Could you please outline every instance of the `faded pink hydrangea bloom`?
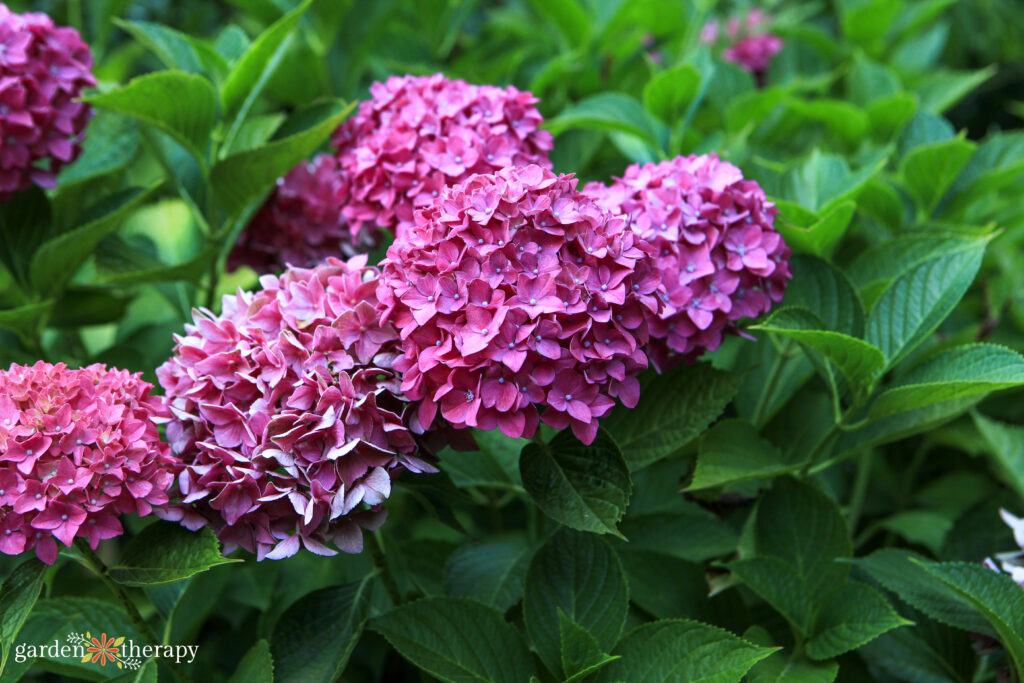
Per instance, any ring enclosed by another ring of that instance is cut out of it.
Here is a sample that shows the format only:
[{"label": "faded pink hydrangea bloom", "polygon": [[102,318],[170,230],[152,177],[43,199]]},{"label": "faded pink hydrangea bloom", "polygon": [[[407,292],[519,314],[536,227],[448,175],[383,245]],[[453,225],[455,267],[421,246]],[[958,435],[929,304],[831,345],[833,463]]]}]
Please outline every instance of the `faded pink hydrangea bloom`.
[{"label": "faded pink hydrangea bloom", "polygon": [[100,541],[124,533],[118,516],[127,513],[150,514],[156,506],[165,505],[180,461],[171,456],[168,445],[161,441],[156,424],[167,421],[168,411],[159,398],[149,395],[152,385],[140,379],[140,375],[95,364],[78,370],[39,361],[33,366],[12,365],[0,374],[0,551],[12,556],[33,548],[41,561],[52,565],[58,554],[57,540],[69,547],[75,537],[87,538],[94,550]]},{"label": "faded pink hydrangea bloom", "polygon": [[401,334],[405,355],[394,363],[403,374],[402,388],[411,399],[420,400],[420,423],[430,426],[438,413],[454,427],[498,428],[508,436],[533,436],[540,420],[556,428],[571,426],[578,439],[589,444],[597,433],[598,419],[610,412],[616,397],[632,408],[640,396],[636,374],[647,365],[642,348],[647,339],[639,304],[627,297],[626,282],[642,255],[623,217],[609,215],[575,189],[577,181],[570,175],[558,176],[537,164],[474,176],[457,185],[442,189],[438,201],[417,214],[417,223],[389,248],[378,293],[385,320],[393,320]]},{"label": "faded pink hydrangea bloom", "polygon": [[342,211],[355,230],[365,223],[387,228],[397,235],[414,223],[414,210],[431,203],[444,187],[478,173],[490,173],[510,165],[536,164],[551,168],[548,153],[552,147],[552,134],[538,128],[543,119],[536,107],[537,97],[510,86],[474,85],[438,74],[429,76],[394,76],[370,86],[372,99],[361,103],[357,113],[341,125],[332,140],[341,169],[351,193]]},{"label": "faded pink hydrangea bloom", "polygon": [[56,186],[56,175],[62,166],[77,158],[86,126],[92,114],[91,108],[77,100],[84,88],[97,85],[91,71],[93,61],[90,50],[73,28],[55,26],[49,17],[40,13],[16,14],[0,3],[0,143],[0,201],[14,193],[36,185],[48,189]]},{"label": "faded pink hydrangea bloom", "polygon": [[712,154],[677,158],[668,161],[631,166],[609,186],[590,182],[583,190],[607,210],[628,215],[637,245],[645,253],[627,283],[630,298],[639,302],[651,339],[646,350],[653,363],[664,370],[683,358],[690,360],[719,346],[725,333],[735,331],[738,319],[760,316],[781,300],[790,274],[788,261],[791,252],[773,226],[777,210],[756,182],[744,179],[740,170]]},{"label": "faded pink hydrangea bloom", "polygon": [[382,235],[377,228],[366,223],[360,228],[352,228],[342,214],[342,207],[348,202],[348,184],[334,157],[329,154],[321,154],[311,161],[302,163],[278,181],[277,186],[240,236],[229,257],[228,266],[233,269],[246,264],[261,273],[279,272],[286,266],[311,267],[323,262],[330,256],[349,256],[370,251],[380,243]]},{"label": "faded pink hydrangea bloom", "polygon": [[332,258],[314,269],[289,268],[282,276],[264,275],[258,292],[224,296],[222,315],[197,311],[183,338],[178,336],[174,355],[156,371],[174,417],[166,430],[173,449],[186,463],[177,481],[182,504],[162,515],[194,529],[207,523],[216,530],[228,553],[239,547],[274,560],[292,555],[302,546],[319,555],[337,554],[328,544],[351,554],[363,549],[360,527],[374,529],[385,520],[381,506],[390,494],[392,478],[402,471],[431,472],[436,470],[415,456],[418,443],[404,421],[410,405],[403,399],[392,363],[400,352],[396,330],[378,319],[376,294],[378,270],[367,266],[365,254],[345,262]]},{"label": "faded pink hydrangea bloom", "polygon": [[[728,43],[722,54],[725,60],[736,64],[760,78],[766,73],[772,60],[782,49],[784,45],[782,38],[767,31],[772,19],[761,10],[754,8],[747,13],[742,21],[734,18],[726,22],[725,38]],[[718,20],[711,19],[703,28],[700,35],[701,44],[715,45],[722,37]]]}]

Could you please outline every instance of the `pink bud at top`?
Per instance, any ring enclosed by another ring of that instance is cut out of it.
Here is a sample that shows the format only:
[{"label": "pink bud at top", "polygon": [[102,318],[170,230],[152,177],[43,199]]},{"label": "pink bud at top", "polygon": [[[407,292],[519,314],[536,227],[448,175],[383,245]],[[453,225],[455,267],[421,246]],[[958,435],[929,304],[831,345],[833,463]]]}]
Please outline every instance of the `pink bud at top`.
[{"label": "pink bud at top", "polygon": [[181,464],[161,440],[156,425],[166,421],[168,413],[160,398],[149,395],[152,385],[140,379],[140,375],[95,364],[78,370],[39,361],[31,367],[15,365],[0,373],[0,551],[11,556],[33,548],[40,560],[52,565],[58,553],[57,539],[68,547],[76,537],[86,538],[94,549],[100,541],[124,533],[118,516],[127,513],[146,515],[169,501],[167,493]]}]

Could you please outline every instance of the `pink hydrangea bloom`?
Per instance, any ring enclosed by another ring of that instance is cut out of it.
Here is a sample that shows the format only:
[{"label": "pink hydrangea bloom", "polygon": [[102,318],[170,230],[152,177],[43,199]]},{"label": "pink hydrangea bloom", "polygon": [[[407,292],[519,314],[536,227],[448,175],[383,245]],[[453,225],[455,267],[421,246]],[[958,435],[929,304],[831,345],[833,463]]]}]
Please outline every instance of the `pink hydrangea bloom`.
[{"label": "pink hydrangea bloom", "polygon": [[329,154],[321,154],[311,161],[302,163],[278,181],[278,185],[241,235],[231,253],[228,264],[231,269],[247,264],[258,272],[278,272],[286,266],[311,267],[323,262],[330,256],[348,256],[369,251],[380,243],[382,235],[377,228],[367,223],[361,228],[351,226],[341,213],[348,200],[348,184],[334,157]]},{"label": "pink hydrangea bloom", "polygon": [[430,203],[444,187],[478,173],[490,173],[509,165],[537,164],[550,169],[548,153],[552,146],[552,134],[538,128],[543,119],[536,107],[537,97],[513,88],[470,84],[439,75],[392,77],[371,86],[372,99],[361,103],[357,113],[341,125],[333,138],[342,172],[350,188],[350,196],[342,211],[355,230],[364,223],[385,227],[397,234],[413,224],[414,210]]},{"label": "pink hydrangea bloom", "polygon": [[91,71],[93,62],[90,50],[73,28],[56,27],[47,15],[39,13],[16,14],[0,3],[0,152],[0,199],[7,199],[12,192],[25,190],[34,184],[46,188],[55,188],[57,173],[61,167],[77,158],[86,125],[92,114],[91,108],[77,99],[84,88],[97,85]]},{"label": "pink hydrangea bloom", "polygon": [[58,554],[57,540],[69,547],[75,537],[86,538],[94,549],[100,541],[124,533],[118,516],[127,513],[150,514],[155,506],[165,505],[180,462],[171,456],[168,445],[161,441],[156,424],[166,420],[168,413],[160,398],[149,395],[152,385],[139,379],[141,375],[94,365],[77,370],[40,361],[30,367],[15,365],[0,373],[0,551],[11,556],[33,548],[40,560],[52,565]]},{"label": "pink hydrangea bloom", "polygon": [[329,543],[346,552],[359,552],[363,546],[360,527],[373,529],[385,519],[381,505],[390,495],[392,478],[402,471],[427,472],[436,470],[415,456],[418,443],[404,421],[408,407],[391,364],[399,351],[397,331],[377,318],[377,269],[366,266],[365,254],[345,262],[332,258],[314,269],[287,269],[282,276],[264,275],[258,292],[224,296],[222,315],[197,311],[185,337],[178,337],[174,355],[156,371],[174,416],[166,431],[174,452],[182,456],[186,466],[177,480],[182,504],[165,515],[194,529],[207,523],[214,528],[230,553],[238,546],[272,560],[293,555],[301,545],[320,555],[335,555]]},{"label": "pink hydrangea bloom", "polygon": [[[729,42],[722,55],[725,60],[731,62],[760,77],[766,73],[774,56],[781,52],[784,45],[782,38],[767,31],[772,19],[759,9],[753,8],[741,20],[733,18],[726,22],[725,38]],[[718,20],[711,19],[703,28],[700,35],[700,43],[710,45],[716,44],[722,37]]]},{"label": "pink hydrangea bloom", "polygon": [[656,164],[632,165],[610,186],[592,182],[583,189],[606,210],[627,214],[639,248],[645,253],[627,283],[630,297],[639,302],[651,339],[646,351],[653,362],[664,369],[683,357],[691,359],[720,345],[724,333],[735,330],[735,322],[742,318],[760,316],[781,300],[790,274],[788,261],[791,252],[773,226],[777,210],[756,182],[744,179],[740,170],[713,154],[676,158]]},{"label": "pink hydrangea bloom", "polygon": [[587,444],[595,438],[599,419],[611,410],[615,396],[632,407],[640,396],[636,374],[647,365],[642,348],[647,338],[639,305],[627,297],[626,282],[642,255],[623,216],[611,216],[576,190],[577,181],[569,175],[558,176],[536,164],[473,176],[460,184],[443,189],[437,202],[417,213],[417,223],[390,247],[378,295],[386,320],[393,320],[400,331],[405,353],[394,365],[403,373],[402,388],[411,399],[420,400],[419,414],[422,425],[430,425],[438,413],[454,427],[500,428],[508,436],[533,436],[540,420],[558,429],[568,426]]}]

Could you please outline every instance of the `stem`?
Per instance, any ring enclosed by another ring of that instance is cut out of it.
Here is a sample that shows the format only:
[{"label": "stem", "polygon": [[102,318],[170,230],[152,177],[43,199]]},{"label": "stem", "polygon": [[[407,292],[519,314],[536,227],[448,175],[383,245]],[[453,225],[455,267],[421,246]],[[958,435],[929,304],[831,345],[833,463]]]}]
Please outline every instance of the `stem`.
[{"label": "stem", "polygon": [[759,395],[758,400],[752,418],[752,423],[759,429],[764,426],[762,423],[765,417],[765,413],[768,408],[769,400],[774,393],[776,386],[789,359],[788,353],[789,349],[788,343],[783,347],[777,349],[777,354],[773,360],[769,375],[762,390]]},{"label": "stem", "polygon": [[[75,546],[82,556],[83,564],[96,574],[100,579],[117,598],[135,627],[150,645],[158,646],[162,644],[139,612],[130,597],[121,585],[111,579],[108,574],[108,569],[104,563],[84,539],[78,538],[75,542]],[[164,661],[177,679],[183,683],[191,683],[190,679],[176,662],[168,659]]]},{"label": "stem", "polygon": [[849,506],[849,527],[852,531],[856,530],[862,511],[870,478],[874,456],[874,452],[870,450],[863,456],[859,464],[858,470],[851,494]]},{"label": "stem", "polygon": [[372,542],[367,544],[375,566],[380,575],[391,600],[395,606],[402,604],[401,594],[397,584],[388,569],[386,560],[383,549],[383,543],[378,532],[372,532]]},{"label": "stem", "polygon": [[205,305],[206,308],[212,310],[215,303],[217,289],[219,282],[219,258],[215,258],[211,260],[208,277],[209,275],[208,289],[206,294]]}]

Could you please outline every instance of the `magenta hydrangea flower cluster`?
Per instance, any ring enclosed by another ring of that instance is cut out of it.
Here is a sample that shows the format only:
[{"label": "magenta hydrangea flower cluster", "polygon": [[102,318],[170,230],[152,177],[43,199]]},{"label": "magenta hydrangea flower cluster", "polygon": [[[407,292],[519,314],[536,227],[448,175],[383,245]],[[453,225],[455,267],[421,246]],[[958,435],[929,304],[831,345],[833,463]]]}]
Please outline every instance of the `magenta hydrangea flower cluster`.
[{"label": "magenta hydrangea flower cluster", "polygon": [[429,76],[394,76],[370,86],[371,100],[362,102],[356,114],[341,125],[333,138],[341,170],[350,186],[350,197],[342,212],[355,230],[365,223],[387,228],[397,235],[414,224],[414,211],[431,203],[445,187],[478,173],[491,173],[507,166],[536,164],[550,169],[548,154],[553,145],[551,133],[539,129],[542,118],[533,95],[510,86],[474,85],[437,74]]},{"label": "magenta hydrangea flower cluster", "polygon": [[400,471],[429,472],[435,469],[415,456],[418,442],[406,422],[408,407],[392,364],[400,352],[396,330],[378,318],[376,292],[380,273],[360,255],[346,262],[333,258],[313,269],[289,269],[281,276],[263,275],[260,291],[224,297],[222,315],[199,311],[183,337],[178,337],[174,355],[156,372],[168,398],[173,418],[166,430],[174,452],[181,455],[186,466],[177,479],[182,504],[162,514],[193,529],[208,524],[216,530],[228,553],[238,546],[272,560],[292,555],[302,546],[322,556],[335,554],[329,543],[348,553],[362,550],[361,528],[373,528],[384,521],[382,504],[390,495],[391,481]]},{"label": "magenta hydrangea flower cluster", "polygon": [[725,333],[735,330],[738,319],[760,316],[781,300],[790,274],[788,263],[790,251],[773,225],[777,210],[756,182],[744,179],[741,170],[712,154],[675,158],[666,162],[632,165],[609,186],[590,182],[583,190],[609,212],[626,214],[644,255],[626,282],[630,297],[638,301],[651,339],[645,351],[657,367],[664,369],[683,358],[692,359],[719,346]]},{"label": "magenta hydrangea flower cluster", "polygon": [[[767,72],[772,60],[785,47],[782,38],[768,31],[771,20],[762,10],[755,8],[749,11],[742,20],[732,18],[726,22],[725,37],[728,45],[722,52],[723,59],[736,64],[751,73],[761,77]],[[711,20],[703,28],[701,34],[701,42],[710,45],[716,44],[720,38],[720,27],[717,20]]]},{"label": "magenta hydrangea flower cluster", "polygon": [[278,181],[277,186],[240,236],[229,257],[228,266],[232,270],[246,264],[260,273],[278,272],[287,266],[312,267],[322,262],[329,256],[351,256],[358,252],[366,252],[379,244],[381,236],[379,231],[366,228],[352,230],[341,213],[348,197],[347,181],[339,171],[337,160],[330,154],[321,154],[311,161],[300,164]]},{"label": "magenta hydrangea flower cluster", "polygon": [[420,423],[430,425],[438,413],[454,427],[498,428],[508,436],[533,436],[540,420],[558,429],[570,425],[579,439],[589,444],[597,433],[597,419],[610,411],[617,396],[628,406],[635,406],[640,392],[636,374],[647,366],[642,347],[647,340],[638,305],[628,301],[626,283],[643,254],[634,244],[634,237],[624,217],[611,215],[576,190],[577,181],[570,175],[558,176],[541,166],[533,165],[470,177],[463,183],[442,189],[437,201],[417,214],[417,223],[389,248],[378,293],[385,321],[393,320],[400,331],[405,354],[393,366],[403,373],[402,389],[410,399],[419,401]]},{"label": "magenta hydrangea flower cluster", "polygon": [[86,538],[94,550],[100,541],[124,533],[118,516],[127,513],[150,514],[156,506],[165,506],[179,462],[171,456],[168,445],[161,441],[156,425],[167,420],[168,412],[160,398],[150,395],[152,385],[140,379],[140,375],[95,364],[78,370],[39,361],[33,366],[12,365],[0,374],[0,551],[11,556],[33,549],[40,560],[52,565],[58,554],[57,540],[69,547],[76,537]]},{"label": "magenta hydrangea flower cluster", "polygon": [[56,175],[62,166],[78,157],[86,126],[92,114],[91,108],[77,99],[84,88],[95,86],[96,82],[91,72],[93,61],[90,50],[73,28],[55,26],[49,17],[41,13],[16,14],[0,4],[0,170],[0,200],[9,198],[10,194],[36,185],[48,189],[56,186]]}]

